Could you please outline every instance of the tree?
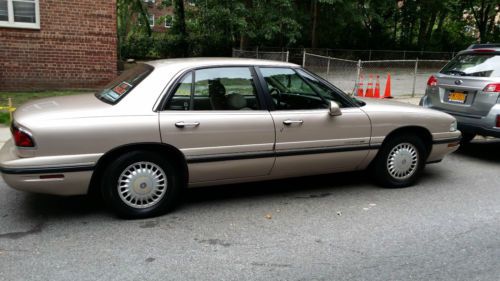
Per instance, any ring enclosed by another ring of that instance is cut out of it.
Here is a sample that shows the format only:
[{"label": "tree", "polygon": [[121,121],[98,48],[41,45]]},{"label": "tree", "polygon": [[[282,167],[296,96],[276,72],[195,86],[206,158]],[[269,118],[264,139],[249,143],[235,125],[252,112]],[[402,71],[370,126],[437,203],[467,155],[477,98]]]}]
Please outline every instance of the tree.
[{"label": "tree", "polygon": [[119,57],[122,57],[121,47],[124,46],[126,39],[133,29],[136,29],[140,32],[144,32],[151,36],[151,29],[150,27],[146,9],[145,8],[142,0],[117,0],[117,23],[118,45],[118,49]]},{"label": "tree", "polygon": [[178,50],[180,56],[185,57],[189,55],[188,32],[187,34],[186,26],[185,13],[184,0],[173,0],[174,8],[174,18],[172,30],[173,33],[178,36]]},{"label": "tree", "polygon": [[468,6],[468,12],[472,14],[476,27],[479,33],[479,39],[480,43],[486,43],[495,27],[495,20],[497,16],[500,12],[500,3],[496,0],[467,0],[466,2]]}]

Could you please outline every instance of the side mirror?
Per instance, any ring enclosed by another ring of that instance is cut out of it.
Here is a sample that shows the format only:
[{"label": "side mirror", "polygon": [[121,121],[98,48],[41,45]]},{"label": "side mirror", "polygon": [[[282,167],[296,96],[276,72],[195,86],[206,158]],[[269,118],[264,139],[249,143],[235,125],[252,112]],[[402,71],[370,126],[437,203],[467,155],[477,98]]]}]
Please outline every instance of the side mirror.
[{"label": "side mirror", "polygon": [[338,116],[342,115],[341,109],[340,108],[338,104],[339,103],[333,102],[335,101],[330,101],[329,112],[330,115],[333,116]]}]

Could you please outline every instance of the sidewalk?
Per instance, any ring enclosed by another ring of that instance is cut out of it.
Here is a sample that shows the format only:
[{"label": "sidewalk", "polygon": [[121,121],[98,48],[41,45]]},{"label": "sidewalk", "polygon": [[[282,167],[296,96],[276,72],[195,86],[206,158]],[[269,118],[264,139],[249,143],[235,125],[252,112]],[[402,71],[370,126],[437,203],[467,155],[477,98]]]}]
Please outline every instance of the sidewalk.
[{"label": "sidewalk", "polygon": [[0,147],[2,147],[5,142],[10,138],[11,138],[11,135],[10,128],[6,126],[0,125]]}]

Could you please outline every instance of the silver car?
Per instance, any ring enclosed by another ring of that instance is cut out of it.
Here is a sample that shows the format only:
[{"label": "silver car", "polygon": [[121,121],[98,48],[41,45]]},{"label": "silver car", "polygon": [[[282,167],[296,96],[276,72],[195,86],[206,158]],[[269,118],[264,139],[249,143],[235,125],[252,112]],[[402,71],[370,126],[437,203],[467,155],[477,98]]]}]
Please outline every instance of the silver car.
[{"label": "silver car", "polygon": [[119,215],[136,218],[160,214],[174,207],[183,188],[246,182],[369,169],[381,185],[388,187],[404,187],[414,184],[426,163],[438,162],[457,149],[461,134],[456,127],[456,120],[448,114],[403,103],[353,99],[319,77],[293,64],[260,60],[214,58],[210,59],[195,58],[156,61],[138,65],[120,76],[96,94],[50,98],[29,102],[16,110],[12,127],[13,138],[0,150],[0,169],[7,184],[16,189],[32,192],[66,195],[99,193]]},{"label": "silver car", "polygon": [[463,142],[467,142],[473,139],[477,134],[487,136],[500,137],[500,44],[481,44],[471,46],[466,50],[462,51],[453,59],[438,73],[429,78],[425,96],[420,100],[420,105],[445,112],[454,116],[458,122],[458,127],[463,135]]}]

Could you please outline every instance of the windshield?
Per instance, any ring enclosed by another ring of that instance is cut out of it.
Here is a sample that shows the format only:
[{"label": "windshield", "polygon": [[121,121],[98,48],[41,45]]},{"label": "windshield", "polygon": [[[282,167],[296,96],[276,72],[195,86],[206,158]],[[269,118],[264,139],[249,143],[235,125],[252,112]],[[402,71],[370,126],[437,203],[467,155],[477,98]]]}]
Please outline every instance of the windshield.
[{"label": "windshield", "polygon": [[116,104],[128,93],[152,72],[154,68],[152,66],[144,64],[138,64],[132,68],[123,72],[123,73],[105,86],[104,89],[97,93],[96,92],[96,97],[105,102],[112,104]]},{"label": "windshield", "polygon": [[449,75],[463,76],[484,77],[500,77],[500,55],[493,53],[471,53],[467,54],[463,54],[456,57],[445,66],[441,71],[441,73]]}]

